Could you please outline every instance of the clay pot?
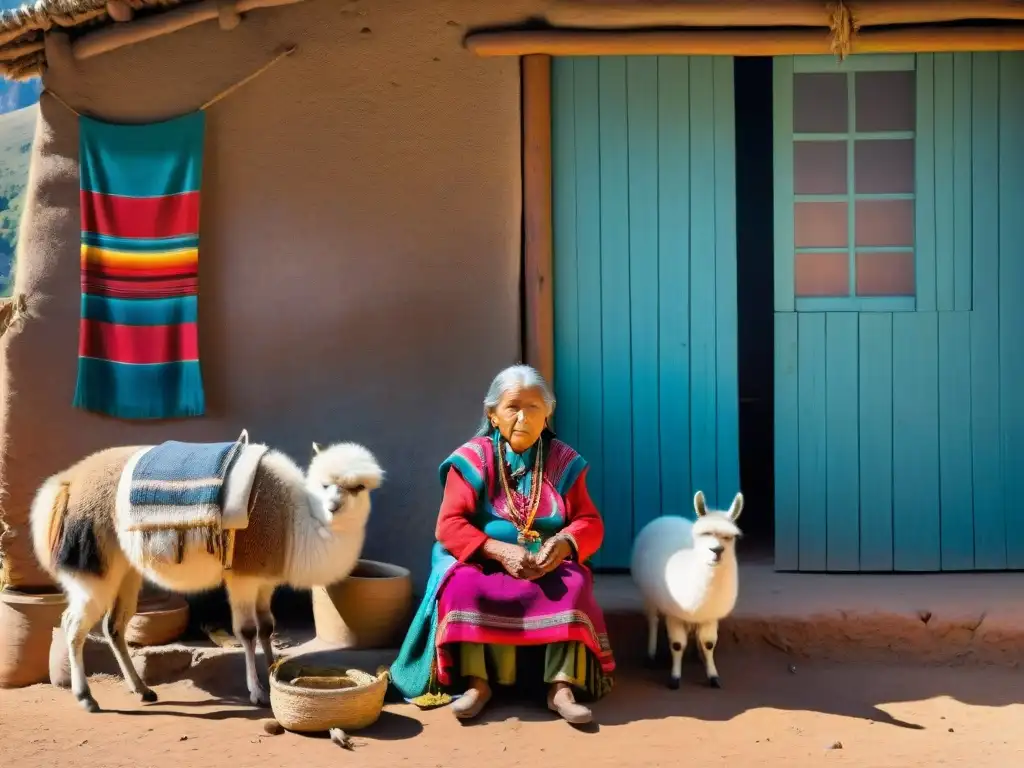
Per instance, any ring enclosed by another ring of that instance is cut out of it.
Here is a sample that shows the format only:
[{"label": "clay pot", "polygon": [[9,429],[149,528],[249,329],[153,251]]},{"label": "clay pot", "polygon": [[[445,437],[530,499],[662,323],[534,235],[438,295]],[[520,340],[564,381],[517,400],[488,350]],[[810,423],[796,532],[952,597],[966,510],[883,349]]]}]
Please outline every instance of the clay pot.
[{"label": "clay pot", "polygon": [[130,620],[125,632],[125,640],[132,646],[152,646],[168,644],[179,638],[187,628],[189,617],[189,605],[181,596],[154,591],[148,591],[144,589],[135,614]]},{"label": "clay pot", "polygon": [[53,629],[59,626],[62,613],[68,604],[62,592],[35,594],[10,589],[0,590],[0,688],[15,688],[46,682],[49,678],[49,653]]},{"label": "clay pot", "polygon": [[342,581],[326,587],[312,588],[312,605],[317,639],[342,648],[361,649],[396,647],[408,619],[412,600],[411,572],[399,566],[371,560],[360,560],[350,576]]}]

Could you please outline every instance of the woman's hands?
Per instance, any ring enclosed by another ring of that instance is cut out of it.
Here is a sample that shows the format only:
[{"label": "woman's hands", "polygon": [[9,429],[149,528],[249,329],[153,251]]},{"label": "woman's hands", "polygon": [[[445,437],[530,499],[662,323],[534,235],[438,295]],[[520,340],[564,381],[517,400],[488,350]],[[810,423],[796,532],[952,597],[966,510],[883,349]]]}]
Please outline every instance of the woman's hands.
[{"label": "woman's hands", "polygon": [[521,546],[509,544],[492,539],[487,541],[483,547],[483,555],[497,562],[513,577],[533,580],[553,571],[572,554],[572,547],[566,538],[556,536],[548,540],[536,554],[532,554]]},{"label": "woman's hands", "polygon": [[538,566],[532,554],[522,546],[510,545],[510,552],[506,560],[501,563],[510,574],[517,578],[532,580],[540,577],[544,573]]},{"label": "woman's hands", "polygon": [[555,569],[573,553],[570,543],[564,538],[556,536],[546,542],[534,558],[536,566],[542,575],[549,573]]},{"label": "woman's hands", "polygon": [[524,548],[520,546],[506,543],[491,539],[486,542],[483,547],[483,553],[489,558],[497,562],[513,577],[531,580],[543,575],[530,553]]}]

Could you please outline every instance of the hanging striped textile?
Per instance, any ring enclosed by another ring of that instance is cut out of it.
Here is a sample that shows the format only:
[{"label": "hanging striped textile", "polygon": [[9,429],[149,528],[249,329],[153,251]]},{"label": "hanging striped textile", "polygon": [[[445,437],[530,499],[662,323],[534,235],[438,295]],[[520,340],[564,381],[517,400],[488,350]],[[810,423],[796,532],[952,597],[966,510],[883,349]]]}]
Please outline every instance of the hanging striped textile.
[{"label": "hanging striped textile", "polygon": [[203,415],[205,402],[198,350],[197,304],[200,189],[202,172],[205,113],[201,111],[155,124],[132,125],[112,124],[80,116],[81,284],[82,288],[78,373],[74,401],[75,407],[126,419],[159,419]]}]

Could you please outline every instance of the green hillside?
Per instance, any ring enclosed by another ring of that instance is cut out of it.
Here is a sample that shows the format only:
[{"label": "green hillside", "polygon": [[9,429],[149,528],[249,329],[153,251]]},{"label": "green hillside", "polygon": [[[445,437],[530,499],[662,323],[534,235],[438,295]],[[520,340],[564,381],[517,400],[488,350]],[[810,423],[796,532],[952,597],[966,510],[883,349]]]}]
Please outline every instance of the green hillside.
[{"label": "green hillside", "polygon": [[19,223],[23,210],[27,185],[32,143],[38,111],[38,105],[34,105],[0,115],[0,297],[10,296],[12,290],[14,259]]}]

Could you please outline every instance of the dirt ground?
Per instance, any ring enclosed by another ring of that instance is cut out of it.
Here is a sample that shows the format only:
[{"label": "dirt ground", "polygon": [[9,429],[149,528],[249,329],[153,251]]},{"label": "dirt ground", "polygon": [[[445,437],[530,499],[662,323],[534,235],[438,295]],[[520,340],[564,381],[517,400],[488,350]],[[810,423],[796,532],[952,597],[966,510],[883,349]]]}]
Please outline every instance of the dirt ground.
[{"label": "dirt ground", "polygon": [[347,753],[324,738],[294,735],[267,736],[260,721],[270,715],[238,702],[240,668],[155,688],[162,701],[142,706],[113,679],[93,680],[94,694],[105,712],[91,715],[79,710],[70,692],[46,686],[0,692],[0,741],[4,764],[19,767],[188,768],[212,763],[246,768],[270,765],[335,766],[349,764],[368,768],[485,766],[489,768],[552,764],[599,766],[810,766],[837,765],[888,768],[969,764],[973,767],[1021,765],[1024,752],[1024,671],[992,667],[896,667],[876,665],[798,663],[794,666],[782,653],[718,658],[724,687],[716,691],[701,685],[701,670],[691,661],[682,690],[671,692],[662,685],[665,674],[631,669],[620,675],[615,692],[594,707],[599,725],[587,732],[574,730],[539,707],[497,700],[478,725],[460,725],[445,708],[423,713],[405,704],[389,705],[376,726],[353,736],[354,750]]}]

